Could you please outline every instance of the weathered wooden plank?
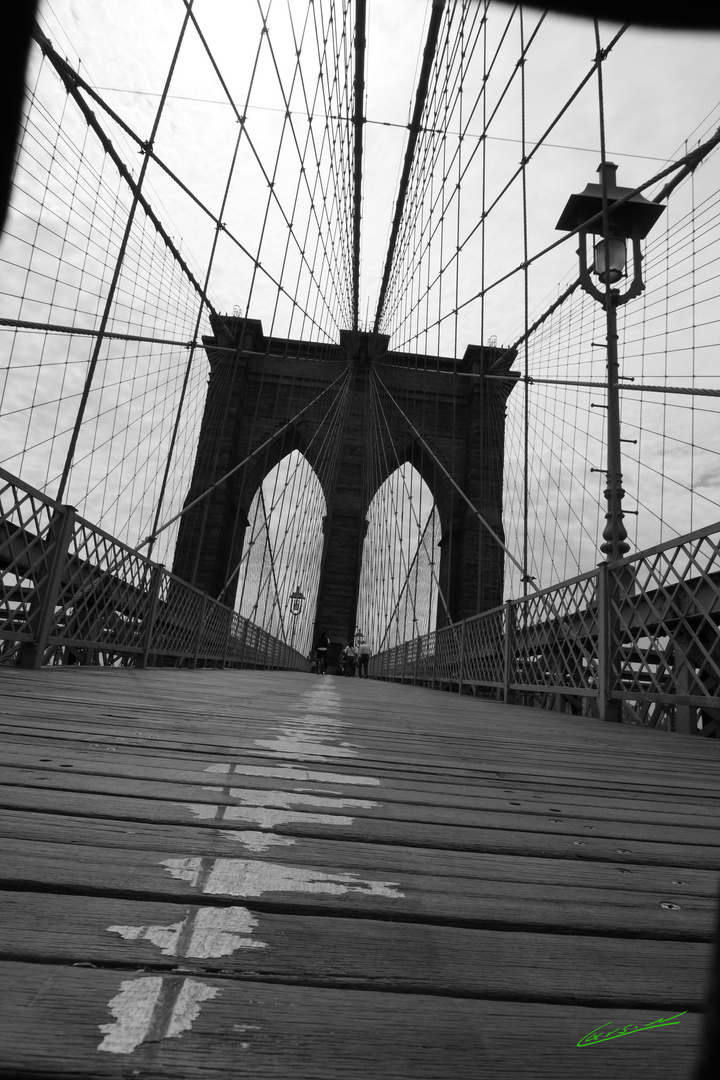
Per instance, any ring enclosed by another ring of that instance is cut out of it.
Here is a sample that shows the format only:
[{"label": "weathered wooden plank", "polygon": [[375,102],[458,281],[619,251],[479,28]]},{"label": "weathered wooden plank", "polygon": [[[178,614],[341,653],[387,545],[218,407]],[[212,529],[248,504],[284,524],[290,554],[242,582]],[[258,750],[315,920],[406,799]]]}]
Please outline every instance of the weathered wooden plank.
[{"label": "weathered wooden plank", "polygon": [[[521,710],[521,718],[513,717],[513,708],[482,701],[462,703],[455,718],[447,715],[448,699],[434,698],[438,710],[421,707],[433,698],[415,699],[410,706],[406,691],[401,691],[404,714],[390,715],[378,697],[378,686],[369,685],[362,701],[352,699],[348,685],[341,684],[322,720],[330,716],[352,734],[371,735],[378,745],[394,747],[409,737],[418,747],[442,747],[445,753],[456,749],[460,754],[476,741],[490,754],[501,752],[506,743],[522,754],[534,745],[541,754],[573,755],[580,748],[592,757],[605,756],[617,757],[618,739],[624,752],[642,756],[651,763],[670,759],[672,742],[666,734],[624,726],[611,738],[601,723],[529,709]],[[181,741],[191,743],[206,733],[213,739],[258,731],[275,720],[291,723],[308,715],[299,697],[310,697],[305,683],[298,682],[293,702],[283,702],[275,675],[261,676],[266,684],[264,696],[249,703],[243,698],[229,705],[220,677],[217,673],[198,707],[192,708],[192,696],[184,693],[176,705]],[[54,693],[44,697],[3,697],[13,705],[0,711],[0,722],[17,731],[31,730],[48,725],[47,705],[69,722],[69,731],[78,731],[83,719],[91,719],[109,736],[131,727],[140,736],[151,738],[151,732],[163,731],[164,707],[156,709],[151,695],[133,696],[131,685],[122,685],[122,697],[127,699],[128,710],[117,709],[118,685],[114,685],[115,700],[105,704],[92,683],[87,684],[93,695],[94,708],[81,696],[66,700]],[[708,758],[695,742],[684,740],[678,751],[679,764]],[[179,688],[175,679],[172,685],[166,681],[165,694],[177,693]],[[501,729],[496,725],[499,716],[508,721]],[[69,677],[80,680],[88,677],[83,672]],[[153,674],[148,671],[145,676],[152,684]],[[366,707],[365,696],[371,700],[370,711]],[[272,699],[267,696],[268,685],[272,690]]]},{"label": "weathered wooden plank", "polygon": [[213,907],[37,893],[0,892],[0,956],[4,959],[151,968],[170,971],[178,967],[199,972],[221,971],[254,978],[379,990],[573,1004],[630,1006],[662,1010],[701,1009],[711,953],[710,945],[699,943],[476,930],[415,923],[410,924],[323,916],[304,917],[266,912],[253,914],[245,907]]},{"label": "weathered wooden plank", "polygon": [[[711,870],[720,869],[720,849],[699,843],[677,844],[652,841],[606,839],[585,831],[555,835],[542,831],[528,831],[493,828],[471,828],[458,825],[370,819],[353,816],[355,808],[344,807],[339,814],[312,814],[299,810],[278,811],[285,819],[274,819],[273,832],[283,836],[325,838],[336,837],[340,828],[343,838],[365,843],[410,845],[418,847],[532,856],[556,859],[588,859],[617,862],[631,866],[638,864]],[[201,827],[232,829],[257,828],[258,819],[268,822],[271,808],[261,815],[249,806],[214,811],[214,804],[194,804],[213,811],[212,818],[200,816],[187,804],[149,798],[144,799],[47,789],[39,785],[34,787],[6,787],[0,791],[0,807],[7,809],[36,810],[55,813],[117,818],[122,820],[171,824],[196,824]]]},{"label": "weathered wooden plank", "polygon": [[[281,789],[300,782],[308,792],[321,778],[343,797],[358,797],[358,788],[366,788],[385,804],[422,802],[422,806],[520,813],[512,808],[519,807],[534,814],[572,813],[574,818],[633,823],[646,823],[661,826],[718,829],[718,799],[707,800],[706,806],[698,807],[694,801],[690,812],[666,804],[663,800],[607,798],[596,792],[559,791],[556,798],[544,798],[537,792],[501,790],[495,785],[472,785],[422,778],[406,779],[400,776],[378,778],[362,772],[349,763],[340,774],[320,763],[309,769],[278,763],[269,758],[260,763],[236,761],[203,765],[186,758],[177,759],[155,755],[151,758],[139,757],[129,748],[115,754],[69,748],[47,751],[38,760],[36,744],[33,751],[5,742],[3,756],[6,768],[0,768],[0,784],[25,784],[29,776],[41,769],[46,783],[49,773],[56,779],[68,769],[68,776],[106,777],[134,781],[150,781],[160,797],[206,800],[208,785],[266,789],[269,781]],[[162,796],[162,784],[177,784],[180,792]],[[208,771],[224,765],[229,775],[218,775]],[[183,790],[184,785],[202,789],[193,793]],[[124,787],[124,793],[131,794],[131,788]],[[343,776],[353,783],[342,783]]]},{"label": "weathered wooden plank", "polygon": [[607,1080],[607,1076],[632,1076],[642,1080],[674,1080],[686,1074],[696,1055],[700,1024],[699,1014],[688,1011],[675,1025],[642,1031],[602,1044],[578,1048],[577,1041],[603,1024],[607,1030],[633,1024],[641,1026],[659,1020],[658,1011],[459,999],[450,997],[289,986],[181,973],[160,975],[9,962],[1,975],[8,995],[4,1065],[14,1075],[57,1073],[61,1047],[63,1075],[96,1078],[127,1076],[188,1078],[246,1075],[258,1080],[292,1077],[296,1080],[330,1080],[389,1076],[396,1080],[476,1080],[480,1076],[511,1080],[523,1075],[545,1080]]},{"label": "weathered wooden plank", "polygon": [[[700,796],[717,804],[717,783],[720,772],[719,748],[702,739],[703,744],[711,748],[705,758],[692,761],[684,770],[668,751],[660,769],[640,755],[624,768],[608,757],[591,763],[591,753],[578,746],[575,760],[564,760],[561,753],[544,754],[542,746],[536,742],[525,756],[509,747],[493,759],[476,738],[475,753],[448,757],[438,745],[427,747],[422,754],[413,752],[406,739],[390,752],[385,748],[371,749],[367,735],[362,752],[352,757],[356,768],[376,777],[401,771],[402,775],[419,777],[425,774],[430,778],[443,774],[449,778],[477,783],[501,782],[505,785],[527,783],[561,785],[581,791],[605,791],[611,787],[628,796],[646,797],[653,794],[682,801]],[[268,745],[276,744],[271,756],[276,760],[318,763],[321,747],[315,746],[309,754],[294,739],[286,750],[278,736],[284,722],[278,717],[274,725],[257,731],[257,739],[241,730],[220,742],[199,731],[194,742],[182,742],[176,737],[147,741],[150,751],[171,751],[191,754],[204,764],[240,754],[245,759],[268,758]],[[102,748],[113,754],[125,748],[132,739],[137,752],[140,748],[136,736],[116,735]],[[99,748],[98,740],[104,737],[93,729],[86,741]],[[54,734],[48,733],[49,745],[63,742],[57,728]]]},{"label": "weathered wooden plank", "polygon": [[[403,703],[409,714],[400,721],[389,716],[377,698],[377,687],[368,687],[367,696],[374,699],[372,711],[363,711],[361,702],[349,700],[343,683],[342,693],[329,714],[351,734],[370,735],[379,748],[395,749],[409,739],[417,747],[461,757],[464,751],[480,745],[488,755],[502,754],[506,744],[522,755],[532,747],[545,756],[573,757],[579,749],[592,759],[608,758],[619,765],[617,750],[660,766],[673,759],[673,740],[669,735],[623,725],[611,739],[602,725],[597,729],[576,718],[563,716],[553,719],[553,714],[530,709],[523,710],[522,721],[512,720],[512,709],[490,702],[465,703],[456,719],[450,720],[442,707],[448,699],[438,699],[441,709],[425,710]],[[91,719],[106,735],[126,734],[129,726],[139,737],[152,738],[152,733],[167,735],[163,728],[164,714],[145,696],[135,700],[124,685],[122,695],[128,698],[128,711],[105,707],[94,693],[95,708],[91,709],[82,697],[64,702],[55,697],[30,701],[16,698],[0,714],[3,725],[19,732],[48,725],[47,706],[69,723],[69,731],[77,731],[84,719]],[[272,686],[272,709],[260,704],[248,709],[243,701],[229,709],[226,701],[217,709],[210,694],[197,709],[190,708],[186,694],[176,703],[181,742],[191,744],[205,735],[220,742],[237,735],[260,733],[267,724],[280,720],[287,724],[307,717],[307,711],[296,700],[284,709],[273,676],[263,676]],[[677,764],[681,769],[696,761],[706,761],[718,752],[716,746],[703,750],[703,744],[683,739],[677,750]],[[496,725],[499,714],[508,721],[499,733]],[[166,693],[177,693],[179,686],[166,684]],[[299,685],[296,694],[310,696]],[[604,734],[602,740],[596,737],[599,729]]]},{"label": "weathered wooden plank", "polygon": [[[579,816],[562,807],[549,808],[539,813],[524,813],[522,808],[496,809],[486,806],[475,808],[431,804],[421,788],[403,802],[386,798],[384,785],[362,789],[346,787],[340,790],[333,783],[331,797],[320,785],[303,783],[302,788],[279,784],[278,778],[260,783],[241,774],[206,774],[206,783],[199,786],[156,780],[96,775],[86,772],[45,769],[12,770],[0,768],[0,784],[20,787],[135,797],[139,799],[229,807],[261,806],[277,810],[309,810],[315,816],[349,814],[356,820],[365,819],[456,827],[460,829],[494,829],[560,835],[585,840],[587,833],[596,833],[598,837],[620,841],[654,841],[676,845],[720,846],[720,829],[716,822],[690,826],[669,823],[668,816],[662,822],[608,819],[595,812],[591,805]],[[275,789],[266,790],[268,782],[276,784]],[[228,810],[224,814],[229,820],[233,814]],[[349,802],[351,810],[342,805]]]},{"label": "weathered wooden plank", "polygon": [[[80,676],[86,680],[102,677],[107,685],[94,691],[99,699],[108,698],[107,686],[112,679],[123,679],[123,693],[128,695],[129,701],[142,700],[146,708],[154,704],[152,690],[160,693],[182,689],[183,701],[178,704],[184,715],[194,704],[198,712],[206,714],[214,700],[221,704],[220,717],[232,710],[242,712],[254,708],[263,714],[263,696],[270,678],[276,700],[292,712],[293,692],[300,686],[309,689],[320,684],[309,676],[285,675],[281,673],[154,671],[143,673],[143,692],[138,692],[137,672],[87,672],[83,671]],[[516,729],[522,731],[522,724],[531,726],[531,716],[542,717],[543,728],[549,741],[559,730],[582,731],[587,738],[596,738],[601,744],[607,733],[600,722],[548,713],[539,713],[517,707],[498,707],[496,703],[475,699],[471,703],[454,695],[432,696],[418,687],[414,690],[369,682],[359,686],[351,680],[327,680],[335,688],[342,686],[345,697],[356,696],[355,713],[360,718],[380,706],[383,724],[399,720],[397,706],[409,692],[412,696],[411,710],[417,715],[442,716],[443,727],[451,730],[456,716],[466,715],[469,704],[480,717],[483,710],[494,709]],[[43,672],[45,691],[82,704],[82,695],[77,694],[77,677],[75,672]],[[636,743],[647,733],[639,729],[631,729],[630,737]]]},{"label": "weathered wooden plank", "polygon": [[291,861],[306,867],[339,867],[364,874],[433,876],[516,882],[523,888],[529,883],[634,891],[666,896],[681,905],[686,894],[713,898],[717,896],[718,878],[714,871],[641,865],[626,866],[611,862],[559,859],[363,843],[339,839],[293,838],[253,829],[229,830],[96,818],[81,818],[64,815],[0,810],[0,837],[64,844],[71,835],[73,844],[124,850],[161,851],[174,856],[178,850],[198,852],[215,857],[245,857],[249,852],[271,861]]},{"label": "weathered wooden plank", "polygon": [[202,895],[222,899],[242,898],[253,910],[331,911],[368,917],[413,920],[488,928],[515,926],[532,930],[712,941],[714,900],[685,892],[681,904],[673,893],[652,895],[630,889],[590,888],[534,882],[519,890],[515,882],[394,874],[390,879],[350,872],[339,866],[325,866],[322,871],[294,862],[291,848],[283,861],[264,858],[264,853],[250,857],[206,857],[198,851],[159,852],[123,850],[121,859],[117,851],[66,844],[4,840],[0,842],[0,882],[17,889],[30,890],[50,887],[62,891],[172,900],[197,903]]}]

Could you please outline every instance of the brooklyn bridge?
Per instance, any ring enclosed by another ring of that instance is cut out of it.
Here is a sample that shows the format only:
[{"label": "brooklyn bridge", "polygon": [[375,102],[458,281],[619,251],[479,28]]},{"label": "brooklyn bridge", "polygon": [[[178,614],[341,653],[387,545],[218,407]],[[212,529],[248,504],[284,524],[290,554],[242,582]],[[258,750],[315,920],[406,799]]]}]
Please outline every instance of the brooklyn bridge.
[{"label": "brooklyn bridge", "polygon": [[[360,1078],[713,1077],[720,1044],[720,959],[712,954],[718,917],[720,732],[720,385],[720,118],[717,16],[649,15],[642,3],[533,7],[486,0],[168,0],[101,5],[85,0],[22,2],[9,44],[4,137],[7,197],[0,239],[0,692],[3,745],[0,922],[5,1066],[10,1076]],[[353,677],[358,651],[369,652],[368,680]]]}]

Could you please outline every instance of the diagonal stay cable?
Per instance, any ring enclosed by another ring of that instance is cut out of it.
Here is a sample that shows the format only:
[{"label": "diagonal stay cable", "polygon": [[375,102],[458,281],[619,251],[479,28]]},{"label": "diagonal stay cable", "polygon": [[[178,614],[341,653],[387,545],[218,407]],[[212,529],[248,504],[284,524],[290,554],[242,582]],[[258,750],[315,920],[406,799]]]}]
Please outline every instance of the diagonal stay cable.
[{"label": "diagonal stay cable", "polygon": [[[246,131],[246,140],[265,181],[270,187],[271,195],[285,224],[289,228],[298,249],[298,253],[312,280],[317,284],[314,269],[308,262],[301,244],[295,235],[294,231],[280,200],[272,185],[271,178],[267,172],[249,132]],[[207,40],[204,35],[194,14],[191,10],[193,0],[183,0],[196,32],[231,107],[239,123],[244,126],[246,122],[246,117],[240,114]],[[337,322],[325,298],[321,294],[321,299],[333,324],[337,326]],[[274,282],[281,291],[285,292],[284,288],[279,282]],[[314,324],[318,325],[315,320],[311,319]]]},{"label": "diagonal stay cable", "polygon": [[381,380],[375,372],[375,377],[385,392],[414,434],[453,487],[477,518],[480,523],[500,546],[510,560],[520,571],[524,572],[522,565],[515,557],[503,541],[460,487],[434,452]]},{"label": "diagonal stay cable", "polygon": [[[613,210],[615,210],[677,170],[682,169],[690,162],[696,167],[704,157],[720,144],[720,128],[716,133],[704,144],[689,154],[655,173],[652,177],[613,202]],[[498,287],[516,274],[528,267],[553,250],[578,235],[580,231],[589,231],[590,226],[600,221],[603,215],[599,212],[535,253],[526,260],[519,263],[496,279],[484,289],[484,295]],[[449,312],[427,328],[431,329],[481,297],[479,292],[469,297],[454,310]]]},{"label": "diagonal stay cable", "polygon": [[[673,395],[707,397],[720,397],[720,389],[709,388],[640,384],[621,382],[616,385],[618,390],[622,391],[655,393]],[[577,380],[549,379],[531,376],[506,376],[485,374],[477,375],[470,373],[470,377],[481,378],[496,381],[503,381],[522,382],[528,384],[565,386],[573,388],[588,388],[602,390],[607,390],[607,383],[590,380]]]},{"label": "diagonal stay cable", "polygon": [[[322,326],[297,301],[265,267],[258,263],[254,255],[177,175],[157,154],[154,149],[133,130],[91,86],[60,57],[55,53],[50,42],[38,40],[42,49],[52,61],[69,92],[73,93],[88,121],[101,139],[104,148],[113,159],[118,169],[132,188],[134,182],[122,160],[77,91],[81,89],[99,105],[107,114],[155,163],[198,207],[277,289],[285,294],[294,306],[299,307],[305,317],[321,331]],[[141,204],[146,214],[150,217],[199,293],[201,288],[163,228],[146,200],[141,195]],[[244,129],[248,144],[252,145],[244,120],[233,104],[240,126]],[[206,298],[209,308],[216,314],[215,310]],[[257,153],[253,147],[253,152],[257,158]]]},{"label": "diagonal stay cable", "polygon": [[[329,244],[324,234],[321,222],[317,219],[317,213],[307,178],[307,170],[305,166],[305,154],[308,144],[306,139],[306,149],[301,149],[290,106],[296,76],[301,76],[300,57],[302,49],[296,49],[296,61],[289,93],[285,88],[276,55],[267,21],[267,14],[264,14],[258,0],[258,6],[263,26],[263,30],[285,109],[283,132],[285,123],[289,124],[290,133],[299,161],[297,184],[298,190],[303,183],[311,200],[311,211],[315,221],[323,253],[323,263],[327,266],[335,288],[336,297],[340,298],[342,291],[337,283],[332,255],[332,237]],[[272,198],[276,177],[275,172],[270,182],[269,203]],[[286,222],[289,230],[293,230],[292,215]],[[323,212],[327,214],[326,199],[323,198]],[[279,167],[279,149],[275,169]],[[316,157],[316,164],[319,172],[320,160]],[[320,282],[316,283],[320,289]]]},{"label": "diagonal stay cable", "polygon": [[[68,481],[90,391],[97,366],[106,328],[108,323],[123,265],[125,253],[140,200],[140,194],[150,158],[145,155],[134,191],[112,277],[107,292],[98,334],[89,364],[84,387],[59,486],[56,496],[57,501],[62,501]],[[162,96],[159,103],[148,142],[152,146],[156,135],[191,13],[193,0],[188,0],[187,9],[167,74]]]},{"label": "diagonal stay cable", "polygon": [[429,84],[430,75],[438,41],[445,0],[432,0],[432,8],[416,95],[414,110],[410,128],[398,193],[396,205],[375,318],[374,333],[378,332],[384,306],[389,280],[394,258],[394,253],[403,213],[410,175],[417,143],[421,129],[421,121]]},{"label": "diagonal stay cable", "polygon": [[[378,415],[382,416],[389,439],[394,452],[398,470],[400,470],[401,464],[392,435],[390,424],[382,404],[377,387],[373,381],[373,391]],[[406,498],[409,503],[411,512],[415,520],[415,524],[418,530],[424,536],[427,524],[423,527],[419,516],[415,508],[413,499],[408,487],[406,478],[403,473],[402,478]],[[431,572],[448,619],[450,621],[449,609],[437,575],[434,569],[434,564],[431,560]],[[431,510],[428,520],[434,511]]]},{"label": "diagonal stay cable", "polygon": [[[395,552],[399,551],[400,569],[404,579],[407,580],[409,571],[406,558],[402,518],[399,525],[398,503],[396,498],[395,485],[391,483],[388,489],[389,500],[391,505],[391,512],[389,516],[394,523],[395,539]],[[382,451],[382,459],[376,452],[376,461],[384,463],[384,471],[388,478],[392,475],[379,420],[379,404],[377,388],[373,385],[372,405],[374,416],[373,416],[377,442]],[[393,606],[396,602],[394,573],[396,565],[396,558],[392,557],[392,572],[387,576],[391,589]],[[396,449],[391,441],[391,446],[395,453],[395,459],[398,460]],[[390,535],[389,534],[386,542],[390,551]]]},{"label": "diagonal stay cable", "polygon": [[[485,102],[488,80],[498,58],[507,33],[518,9],[517,3],[509,15],[507,22],[496,48],[495,54],[489,68],[484,75],[481,87],[465,124],[460,127],[458,148],[467,136],[469,126],[480,101]],[[438,186],[438,194],[430,199],[431,203],[426,222],[421,231],[419,245],[420,250],[414,253],[414,262],[417,267],[422,262],[423,254],[429,250],[433,233],[438,227],[439,221],[434,227],[432,223],[435,209],[439,200],[446,198],[445,189],[445,176]],[[478,137],[477,145],[468,158],[458,178],[460,185],[472,161],[487,137],[487,131],[510,88],[520,66],[524,62],[522,58],[516,65],[499,96],[490,117],[484,120],[483,131]],[[428,174],[431,179],[434,175],[434,168],[437,163],[437,149],[445,144],[446,125],[441,126],[437,109],[434,116],[428,118],[429,122],[421,129],[425,133],[444,136],[436,145],[429,167]],[[428,178],[421,186],[422,176],[419,180],[416,175],[414,182],[414,206],[422,205],[428,186]],[[423,296],[427,294],[433,283],[427,280],[425,293],[419,293],[415,306],[422,302]],[[413,273],[402,275],[400,265],[395,267],[395,278],[413,277]],[[415,218],[404,225],[406,235],[413,227]],[[456,187],[449,197],[448,205],[452,202],[458,189]],[[451,168],[458,151],[457,147],[447,168]],[[482,225],[486,214],[484,210],[478,225]],[[454,102],[449,105],[450,112],[454,109]],[[468,237],[458,249],[458,253],[467,241]],[[395,261],[399,264],[402,251]],[[428,229],[431,234],[422,239]],[[485,21],[484,15],[478,33]],[[412,308],[403,321],[411,314]],[[438,220],[442,221],[442,214]]]},{"label": "diagonal stay cable", "polygon": [[[415,553],[408,569],[408,574],[394,609],[390,616],[384,636],[380,643],[377,651],[381,650],[387,639],[394,620],[406,591],[409,593],[410,582],[413,571],[415,572],[415,583],[417,592],[417,583],[419,558],[422,551],[428,554],[426,535],[433,524],[434,515],[437,511],[434,501],[419,539]],[[415,596],[411,601],[414,617],[413,621],[416,626],[418,622],[417,615],[417,597]],[[431,572],[431,579],[435,580],[437,587],[437,581],[434,571],[432,558],[430,555],[429,564]]]},{"label": "diagonal stay cable", "polygon": [[130,136],[175,180],[180,183],[174,175],[157,159],[150,144],[130,130],[88,85],[53,48],[52,44],[36,26],[32,33],[44,56],[49,59],[68,92],[73,98],[83,114],[84,118],[100,140],[104,150],[113,162],[147,216],[151,221],[192,285],[214,314],[215,310],[200,285],[140,189],[139,182],[135,181],[113,144],[80,94],[80,88],[93,97]]},{"label": "diagonal stay cable", "polygon": [[285,431],[289,429],[296,421],[336,385],[342,379],[348,377],[349,366],[330,384],[297,413],[223,476],[209,487],[199,496],[180,511],[165,522],[139,544],[137,550],[141,550],[146,545],[154,541],[158,535],[203,501],[250,461],[267,448]]},{"label": "diagonal stay cable", "polygon": [[[326,445],[333,445],[336,452],[340,440],[337,437],[338,418],[342,413],[348,393],[348,384],[347,380],[339,389],[334,399],[326,411],[323,422],[329,418],[328,429],[321,440],[322,423],[317,426],[306,448],[306,452],[312,447],[315,440],[319,439],[321,444],[319,456],[324,462]],[[250,552],[248,547],[243,553],[239,561],[227,578],[223,588],[223,594],[237,575],[249,556]],[[286,477],[285,484],[281,492],[281,496],[292,481],[292,477],[300,466],[296,466],[294,472]],[[277,506],[277,501],[273,501],[270,507],[269,515],[272,516]],[[324,474],[326,470],[321,470]]]}]

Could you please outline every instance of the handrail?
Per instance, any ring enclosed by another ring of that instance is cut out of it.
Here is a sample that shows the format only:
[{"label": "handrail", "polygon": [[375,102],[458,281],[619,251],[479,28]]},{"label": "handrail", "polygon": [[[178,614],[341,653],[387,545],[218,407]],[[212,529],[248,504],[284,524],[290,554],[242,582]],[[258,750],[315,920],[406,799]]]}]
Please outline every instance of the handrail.
[{"label": "handrail", "polygon": [[309,671],[310,660],[218,601],[168,572],[165,568],[75,513],[74,508],[59,503],[0,467],[0,663],[37,668],[45,664],[173,665],[233,667],[279,667]]},{"label": "handrail", "polygon": [[[369,672],[378,678],[492,696],[499,700],[691,734],[716,735],[720,730],[720,522],[695,531],[442,628],[382,652],[371,659]],[[309,660],[235,612],[46,495],[0,468],[0,663],[36,667],[51,663],[252,667],[309,670]]]},{"label": "handrail", "polygon": [[[720,522],[585,573],[415,639],[416,661],[412,682],[434,688],[491,696],[498,700],[690,734],[717,735],[720,731]],[[386,680],[410,681],[399,665],[397,647],[372,657],[369,674]]]}]

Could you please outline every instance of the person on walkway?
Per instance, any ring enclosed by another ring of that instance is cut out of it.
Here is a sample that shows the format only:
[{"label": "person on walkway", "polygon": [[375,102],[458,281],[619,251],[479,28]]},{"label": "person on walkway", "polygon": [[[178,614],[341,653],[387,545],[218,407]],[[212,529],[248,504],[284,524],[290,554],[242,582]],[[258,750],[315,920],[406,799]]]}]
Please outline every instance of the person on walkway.
[{"label": "person on walkway", "polygon": [[343,675],[347,677],[354,677],[357,663],[357,650],[353,644],[349,643],[344,649],[342,653]]},{"label": "person on walkway", "polygon": [[369,644],[366,642],[362,642],[359,647],[358,652],[358,677],[363,677],[367,679],[369,677],[368,670],[369,661],[371,654],[371,650]]},{"label": "person on walkway", "polygon": [[326,668],[327,654],[330,644],[330,640],[323,630],[321,631],[318,639],[318,643],[316,647],[316,665],[317,673],[321,675],[325,674]]}]

